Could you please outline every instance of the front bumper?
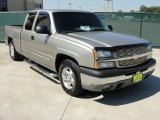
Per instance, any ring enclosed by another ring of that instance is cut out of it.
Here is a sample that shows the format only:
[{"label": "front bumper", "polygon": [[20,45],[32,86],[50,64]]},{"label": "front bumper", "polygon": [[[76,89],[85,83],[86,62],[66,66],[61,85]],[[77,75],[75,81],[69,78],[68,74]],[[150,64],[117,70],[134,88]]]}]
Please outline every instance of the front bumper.
[{"label": "front bumper", "polygon": [[147,78],[147,77],[153,73],[155,69],[155,65],[156,63],[155,59],[151,59],[146,62],[145,63],[135,67],[130,68],[116,69],[100,70],[96,70],[82,67],[80,68],[81,74],[81,83],[83,88],[88,90],[95,91],[101,91],[112,90],[122,88],[126,86],[132,85],[133,84],[132,79],[133,75],[139,73],[139,72],[143,74],[143,79]]}]

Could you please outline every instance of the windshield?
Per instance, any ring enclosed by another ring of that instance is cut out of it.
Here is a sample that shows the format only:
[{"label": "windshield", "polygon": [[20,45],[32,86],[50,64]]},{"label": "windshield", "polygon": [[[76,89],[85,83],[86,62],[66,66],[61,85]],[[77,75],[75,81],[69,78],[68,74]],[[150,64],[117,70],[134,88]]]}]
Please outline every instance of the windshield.
[{"label": "windshield", "polygon": [[58,33],[65,34],[75,32],[82,32],[99,31],[106,31],[105,27],[103,25],[99,19],[95,14],[91,13],[75,12],[55,12],[57,13],[53,13],[55,24],[56,30]]}]

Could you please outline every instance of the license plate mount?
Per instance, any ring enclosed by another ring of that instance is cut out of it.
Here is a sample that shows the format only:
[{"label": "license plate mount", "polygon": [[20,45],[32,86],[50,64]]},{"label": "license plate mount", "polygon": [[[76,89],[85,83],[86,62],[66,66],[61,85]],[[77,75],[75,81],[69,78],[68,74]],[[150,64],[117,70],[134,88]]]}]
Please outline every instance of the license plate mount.
[{"label": "license plate mount", "polygon": [[133,75],[133,76],[132,80],[133,78],[133,83],[137,83],[143,80],[143,74],[141,73],[140,73]]}]

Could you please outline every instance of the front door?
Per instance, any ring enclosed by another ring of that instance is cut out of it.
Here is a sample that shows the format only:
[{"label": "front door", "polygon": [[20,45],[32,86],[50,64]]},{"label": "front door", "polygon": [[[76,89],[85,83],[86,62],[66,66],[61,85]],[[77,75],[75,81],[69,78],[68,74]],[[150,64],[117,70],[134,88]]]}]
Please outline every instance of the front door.
[{"label": "front door", "polygon": [[32,33],[31,34],[32,44],[33,42],[31,49],[31,58],[38,62],[38,63],[42,63],[41,64],[46,66],[47,67],[52,68],[53,64],[52,63],[53,43],[54,37],[52,35],[40,33],[36,33],[35,29],[37,28],[35,27],[42,26],[47,26],[48,31],[51,31],[51,24],[49,14],[44,12],[40,12],[42,13],[39,13],[37,20],[35,24],[35,26]]}]

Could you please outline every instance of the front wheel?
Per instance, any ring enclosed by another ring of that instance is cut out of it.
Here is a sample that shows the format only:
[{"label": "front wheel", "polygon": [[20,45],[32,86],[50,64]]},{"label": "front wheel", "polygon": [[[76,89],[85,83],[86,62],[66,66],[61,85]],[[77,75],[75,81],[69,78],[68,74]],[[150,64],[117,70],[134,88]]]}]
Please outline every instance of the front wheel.
[{"label": "front wheel", "polygon": [[79,70],[79,66],[77,64],[70,60],[64,60],[61,64],[59,70],[59,76],[61,83],[61,85],[65,92],[72,96],[76,96],[80,95],[83,91],[81,84],[80,74]]},{"label": "front wheel", "polygon": [[24,59],[22,55],[21,55],[16,51],[12,40],[9,44],[9,51],[11,58],[15,61],[20,61]]}]

